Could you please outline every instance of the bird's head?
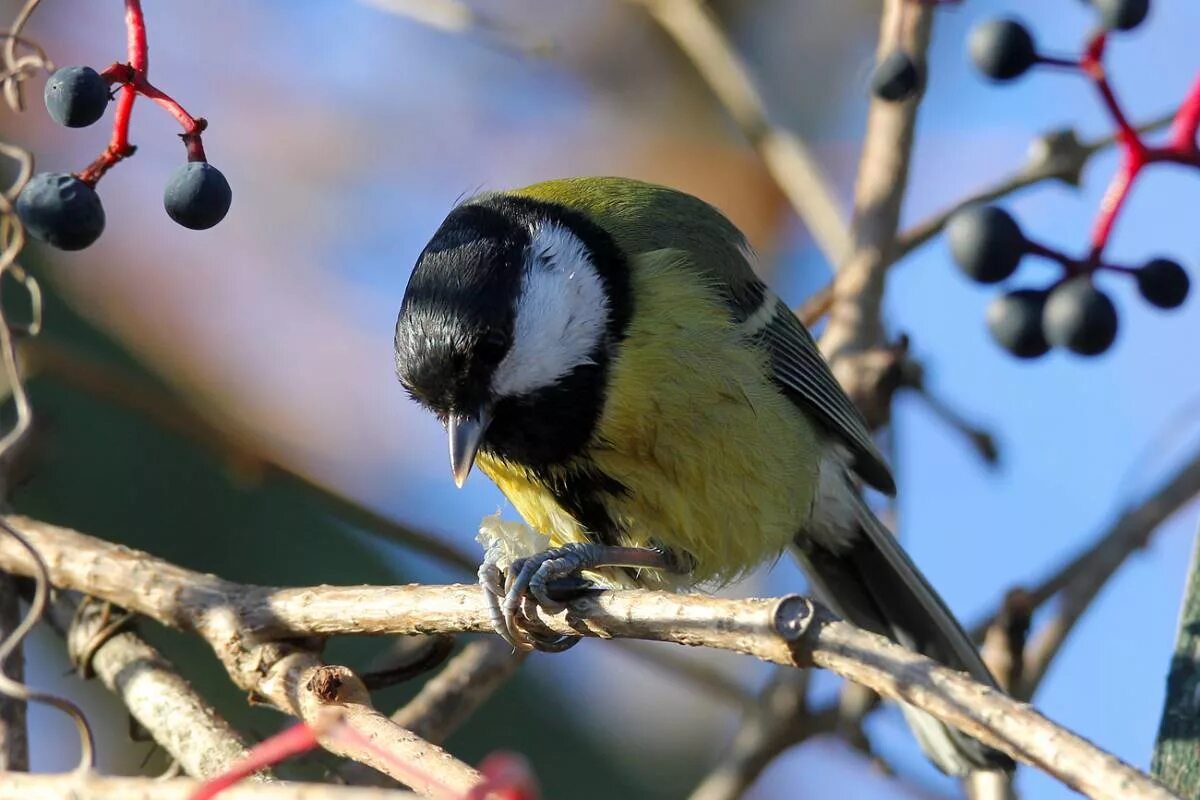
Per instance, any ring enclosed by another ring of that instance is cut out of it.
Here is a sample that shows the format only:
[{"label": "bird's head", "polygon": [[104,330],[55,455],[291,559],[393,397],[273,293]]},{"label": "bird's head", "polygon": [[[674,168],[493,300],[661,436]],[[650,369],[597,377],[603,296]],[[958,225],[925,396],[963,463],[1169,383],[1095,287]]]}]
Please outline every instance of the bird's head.
[{"label": "bird's head", "polygon": [[628,267],[610,237],[584,215],[561,206],[501,193],[471,199],[451,212],[418,258],[403,300],[395,335],[396,368],[400,381],[413,398],[438,416],[447,428],[455,483],[462,486],[480,449],[534,470],[564,461],[581,450],[591,437],[602,406],[610,352],[623,335],[629,310]]}]

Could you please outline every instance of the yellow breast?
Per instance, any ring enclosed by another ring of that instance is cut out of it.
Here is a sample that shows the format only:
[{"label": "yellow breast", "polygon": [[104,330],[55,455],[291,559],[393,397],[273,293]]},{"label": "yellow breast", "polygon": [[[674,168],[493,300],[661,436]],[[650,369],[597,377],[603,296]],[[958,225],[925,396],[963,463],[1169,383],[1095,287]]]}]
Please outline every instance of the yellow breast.
[{"label": "yellow breast", "polygon": [[[607,497],[608,513],[624,532],[621,543],[633,546],[662,546],[688,554],[694,562],[690,583],[729,581],[779,554],[808,518],[816,487],[819,452],[818,433],[796,407],[769,381],[765,355],[747,343],[716,296],[675,258],[642,258],[631,271],[635,309],[625,341],[610,368],[609,390],[593,442],[581,457],[629,489],[626,495]],[[556,502],[552,494],[521,468],[481,455],[480,466],[495,481],[525,519],[557,544],[588,540],[588,533]],[[644,572],[639,579],[647,585],[672,585],[674,581]]]}]

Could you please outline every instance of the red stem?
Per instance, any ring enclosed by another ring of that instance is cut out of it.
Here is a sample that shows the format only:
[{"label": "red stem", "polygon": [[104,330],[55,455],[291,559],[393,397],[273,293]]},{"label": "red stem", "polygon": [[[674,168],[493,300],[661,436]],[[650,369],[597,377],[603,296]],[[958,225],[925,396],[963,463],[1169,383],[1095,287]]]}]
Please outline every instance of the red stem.
[{"label": "red stem", "polygon": [[145,21],[140,0],[125,0],[125,19],[127,28],[128,50],[128,60],[133,69],[139,71],[144,77],[148,75],[148,47]]},{"label": "red stem", "polygon": [[189,800],[210,800],[220,792],[254,773],[294,756],[315,749],[318,745],[317,735],[312,727],[305,723],[298,723],[256,745],[241,759],[236,762],[227,770],[207,780],[190,796]]},{"label": "red stem", "polygon": [[128,140],[133,107],[137,94],[144,95],[168,111],[179,123],[183,129],[181,136],[186,147],[189,161],[206,161],[201,135],[207,125],[205,119],[193,117],[173,98],[150,83],[148,77],[149,59],[147,33],[141,0],[125,0],[125,19],[127,30],[128,60],[125,64],[115,63],[101,73],[111,84],[120,84],[110,144],[99,157],[77,175],[82,181],[94,186],[107,171],[120,161],[132,155],[136,149]]},{"label": "red stem", "polygon": [[1093,230],[1091,241],[1092,248],[1089,258],[1089,265],[1094,266],[1099,264],[1104,249],[1110,237],[1117,218],[1128,197],[1131,188],[1142,169],[1148,162],[1148,151],[1126,146],[1120,167],[1112,179],[1102,199]]},{"label": "red stem", "polygon": [[1200,127],[1200,75],[1198,75],[1189,90],[1175,117],[1172,127],[1170,138],[1170,148],[1181,154],[1196,154],[1198,150],[1197,145],[1197,132]]}]

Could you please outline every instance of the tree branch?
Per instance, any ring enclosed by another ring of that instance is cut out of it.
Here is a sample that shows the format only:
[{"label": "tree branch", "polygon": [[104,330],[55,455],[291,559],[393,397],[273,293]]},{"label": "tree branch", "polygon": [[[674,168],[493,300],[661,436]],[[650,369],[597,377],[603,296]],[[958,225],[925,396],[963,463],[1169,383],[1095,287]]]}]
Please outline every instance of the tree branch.
[{"label": "tree branch", "polygon": [[[1197,452],[1149,496],[1126,511],[1091,544],[1033,587],[1022,590],[1031,613],[1056,597],[1061,598],[1055,616],[1034,636],[1026,648],[1020,685],[1013,688],[1014,696],[1031,698],[1050,664],[1076,623],[1110,579],[1130,556],[1145,547],[1154,531],[1186,504],[1200,494],[1200,452]],[[973,628],[973,636],[978,640],[997,617],[998,613]]]},{"label": "tree branch", "polygon": [[[1052,723],[1035,710],[944,666],[832,617],[828,612],[803,597],[736,600],[638,590],[600,592],[574,600],[565,614],[540,618],[551,631],[593,636],[639,638],[731,650],[785,666],[819,666],[921,709],[977,738],[1051,774],[1069,786],[1097,798],[1171,798],[1171,794],[1138,771],[1075,734]],[[342,634],[412,634],[486,632],[492,629],[485,599],[475,585],[383,587],[316,587],[291,589],[245,586],[189,571],[156,558],[62,528],[16,516],[8,520],[41,552],[55,586],[77,588],[168,624],[202,634],[240,684],[251,686],[280,706],[309,720],[328,695],[313,678],[318,665],[313,654],[295,650],[272,662],[262,650],[302,637]],[[6,539],[0,541],[0,568],[26,575],[36,569],[29,554]],[[446,764],[454,760],[432,745],[419,741],[420,754],[402,741],[396,758]],[[363,706],[373,716],[355,721],[355,727],[387,723],[374,736],[391,747],[406,732]],[[445,784],[473,786],[478,773],[454,761]],[[257,669],[241,661],[248,652]],[[352,754],[376,767],[365,754]],[[265,676],[253,674],[268,663]]]},{"label": "tree branch", "polygon": [[808,228],[814,240],[831,264],[837,264],[848,251],[848,237],[840,202],[815,157],[797,135],[772,123],[747,67],[722,31],[703,0],[633,0],[642,6],[687,56],[746,138],[758,152],[770,174]]},{"label": "tree branch", "polygon": [[[0,695],[0,770],[11,771],[24,771],[29,769],[29,761],[27,717],[27,703],[21,698]],[[21,618],[17,580],[12,576],[0,575],[0,641],[14,634],[20,624]],[[23,648],[19,644],[3,663],[4,672],[10,679],[19,683],[24,683],[24,665]]]},{"label": "tree branch", "polygon": [[[150,617],[163,624],[198,633],[214,651],[237,686],[268,701],[284,712],[316,725],[324,707],[342,703],[343,693],[328,691],[328,683],[313,680],[329,673],[312,649],[317,644],[303,640],[312,634],[290,634],[280,638],[259,635],[246,623],[250,617],[237,603],[253,603],[263,590],[240,586],[212,576],[196,573],[139,552],[70,531],[16,517],[6,519],[23,534],[32,533],[31,545],[46,559],[52,584],[61,589],[74,589]],[[478,772],[401,728],[368,706],[365,686],[345,707],[350,725],[378,743],[377,748],[360,748],[340,741],[327,744],[329,751],[367,764],[401,781],[413,778],[403,766],[419,762],[429,769],[423,776],[462,794],[480,781]],[[0,537],[0,549],[12,560],[10,572],[32,576],[38,568],[31,555],[10,536]],[[339,668],[339,686],[362,685],[347,669]],[[379,747],[385,748],[387,757],[381,758]]]},{"label": "tree branch", "polygon": [[474,574],[478,560],[438,537],[403,524],[363,506],[335,489],[298,473],[272,460],[159,387],[116,366],[100,364],[67,345],[44,338],[21,340],[20,347],[26,371],[43,373],[67,385],[113,405],[140,415],[158,427],[187,439],[245,470],[258,471],[292,481],[322,498],[346,521],[372,531],[468,574]]},{"label": "tree branch", "polygon": [[133,717],[189,776],[204,778],[220,773],[246,754],[248,747],[235,730],[202,698],[160,653],[132,631],[124,630],[121,615],[106,604],[95,603],[62,593],[48,610],[47,621],[66,638],[71,659],[84,678],[93,672],[110,691],[117,695]]},{"label": "tree branch", "polygon": [[[821,346],[843,388],[873,425],[882,425],[890,419],[890,392],[881,388],[889,364],[870,355],[886,345],[881,313],[887,265],[891,262],[902,201],[906,190],[916,118],[921,96],[905,102],[892,102],[871,98],[854,197],[854,211],[851,223],[851,251],[838,262],[828,326],[821,338]],[[877,51],[880,58],[893,47],[903,49],[924,73],[935,6],[898,0],[886,0]]]},{"label": "tree branch", "polygon": [[[76,771],[62,774],[30,774],[18,772],[0,772],[0,800],[188,800],[201,784],[195,780],[182,778],[167,780],[138,777],[110,777],[91,772]],[[243,783],[224,790],[221,795],[222,800],[407,800],[418,796],[406,791],[351,787],[309,783],[277,783],[268,784],[258,783]]]},{"label": "tree branch", "polygon": [[[1079,141],[1074,130],[1069,129],[1046,134],[1034,140],[1027,162],[1024,166],[990,186],[969,195],[943,210],[918,223],[898,237],[894,251],[894,260],[898,260],[929,241],[943,229],[953,215],[967,206],[991,202],[1028,187],[1050,180],[1058,180],[1073,186],[1079,186],[1082,173],[1094,155],[1116,144],[1116,136],[1110,135],[1085,143]],[[1157,117],[1137,127],[1140,134],[1166,128],[1174,120],[1176,111]]]},{"label": "tree branch", "polygon": [[496,636],[471,642],[436,675],[429,680],[409,703],[391,715],[392,721],[428,741],[439,744],[457,729],[504,684],[514,675],[524,660],[524,654],[514,654],[510,646]]}]

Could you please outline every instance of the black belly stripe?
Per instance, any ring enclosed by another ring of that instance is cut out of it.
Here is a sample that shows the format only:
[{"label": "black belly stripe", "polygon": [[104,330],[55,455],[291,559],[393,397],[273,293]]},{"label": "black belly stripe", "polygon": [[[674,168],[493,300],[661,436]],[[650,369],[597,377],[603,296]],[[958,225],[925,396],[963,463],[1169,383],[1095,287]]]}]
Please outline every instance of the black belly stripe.
[{"label": "black belly stripe", "polygon": [[621,482],[593,466],[569,468],[565,475],[561,472],[555,476],[539,475],[540,480],[562,508],[584,528],[589,537],[602,544],[613,546],[619,545],[621,530],[610,514],[606,500],[628,495],[629,489]]}]

